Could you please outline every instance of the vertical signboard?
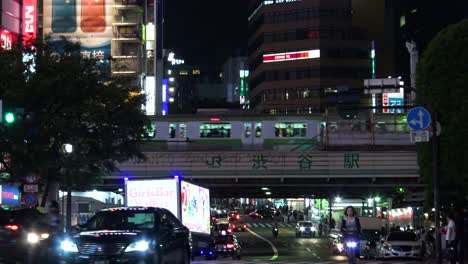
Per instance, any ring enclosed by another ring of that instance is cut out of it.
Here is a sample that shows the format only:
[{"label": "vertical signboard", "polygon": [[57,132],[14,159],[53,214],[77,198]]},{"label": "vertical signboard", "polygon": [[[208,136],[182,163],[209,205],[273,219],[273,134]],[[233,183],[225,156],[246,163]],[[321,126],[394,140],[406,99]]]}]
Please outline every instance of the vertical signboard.
[{"label": "vertical signboard", "polygon": [[146,102],[145,109],[146,115],[155,115],[156,101],[155,97],[156,98],[155,94],[156,90],[156,78],[153,76],[147,76],[146,79],[145,84],[145,88]]},{"label": "vertical signboard", "polygon": [[23,0],[22,15],[23,18],[22,23],[22,41],[23,45],[30,45],[35,41],[37,34],[37,0]]},{"label": "vertical signboard", "polygon": [[[404,104],[404,88],[400,88],[400,92],[396,93],[383,93],[382,96],[382,104],[383,108],[382,112],[385,113],[403,113],[405,109],[401,108],[395,108],[393,107],[399,106],[403,106]],[[388,106],[392,107],[390,108],[384,108]]]},{"label": "vertical signboard", "polygon": [[17,40],[17,35],[11,32],[0,27],[0,45],[1,49],[7,50],[11,49],[14,44],[16,44]]},{"label": "vertical signboard", "polygon": [[72,42],[79,42],[81,46],[81,56],[85,59],[92,59],[102,61],[110,58],[111,52],[112,26],[112,12],[113,0],[44,0],[44,5],[43,10],[44,14],[43,23],[43,30],[44,36],[50,36],[51,41],[58,40],[63,37]]},{"label": "vertical signboard", "polygon": [[162,82],[162,115],[168,115],[168,86],[169,84],[168,79],[163,79]]}]

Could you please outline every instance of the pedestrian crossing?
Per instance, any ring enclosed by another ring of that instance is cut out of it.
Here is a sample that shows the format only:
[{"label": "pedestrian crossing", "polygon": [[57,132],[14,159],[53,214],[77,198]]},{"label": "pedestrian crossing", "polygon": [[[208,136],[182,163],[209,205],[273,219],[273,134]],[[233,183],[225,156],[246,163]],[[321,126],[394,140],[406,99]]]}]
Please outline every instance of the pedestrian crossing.
[{"label": "pedestrian crossing", "polygon": [[[254,227],[255,228],[261,227],[264,228],[273,228],[273,223],[247,223],[247,226],[250,228]],[[281,228],[288,228],[295,227],[295,224],[279,223],[277,223],[277,226]]]}]

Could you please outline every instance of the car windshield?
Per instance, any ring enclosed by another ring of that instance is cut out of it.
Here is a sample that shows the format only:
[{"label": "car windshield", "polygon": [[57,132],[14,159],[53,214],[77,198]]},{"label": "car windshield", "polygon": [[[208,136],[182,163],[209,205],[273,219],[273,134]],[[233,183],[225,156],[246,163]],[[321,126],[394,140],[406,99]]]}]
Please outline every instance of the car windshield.
[{"label": "car windshield", "polygon": [[307,227],[312,227],[312,223],[308,222],[304,222],[300,224],[302,225],[300,226]]},{"label": "car windshield", "polygon": [[230,225],[228,224],[219,224],[218,226],[219,230],[225,230],[229,229]]},{"label": "car windshield", "polygon": [[155,221],[154,214],[150,212],[119,211],[104,211],[96,214],[85,226],[85,230],[100,230],[104,229],[115,230],[121,230],[150,229],[155,227]]},{"label": "car windshield", "polygon": [[392,232],[394,233],[390,233],[387,240],[390,241],[417,241],[417,238],[415,234],[410,232]]}]

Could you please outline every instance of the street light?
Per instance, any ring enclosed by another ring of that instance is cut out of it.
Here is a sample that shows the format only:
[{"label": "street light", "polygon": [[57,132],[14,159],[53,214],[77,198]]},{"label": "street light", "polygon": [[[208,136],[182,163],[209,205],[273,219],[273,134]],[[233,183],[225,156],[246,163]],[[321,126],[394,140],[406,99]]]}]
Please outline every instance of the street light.
[{"label": "street light", "polygon": [[267,187],[262,187],[261,190],[266,191],[271,190]]},{"label": "street light", "polygon": [[375,198],[374,196],[374,201],[377,203],[381,202],[381,197],[377,196]]},{"label": "street light", "polygon": [[271,192],[265,192],[266,195],[271,195]]},{"label": "street light", "polygon": [[336,196],[338,197],[335,197],[335,202],[337,203],[341,203],[342,199],[340,196]]},{"label": "street light", "polygon": [[372,198],[368,198],[368,200],[367,201],[369,206],[373,204],[374,199]]},{"label": "street light", "polygon": [[69,154],[73,152],[73,145],[69,144],[65,144],[63,145],[65,153],[68,153]]}]

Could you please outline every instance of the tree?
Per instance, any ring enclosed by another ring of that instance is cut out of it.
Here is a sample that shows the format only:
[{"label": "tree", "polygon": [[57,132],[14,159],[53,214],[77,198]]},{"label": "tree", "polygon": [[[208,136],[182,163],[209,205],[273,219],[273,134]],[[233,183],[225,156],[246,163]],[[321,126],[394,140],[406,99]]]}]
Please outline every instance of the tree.
[{"label": "tree", "polygon": [[[463,203],[468,191],[468,110],[468,91],[467,87],[468,79],[468,19],[448,27],[437,34],[427,47],[418,65],[417,76],[417,97],[418,105],[422,105],[438,114],[438,119],[442,127],[442,133],[440,137],[440,170],[439,174],[442,202],[448,204],[452,201]],[[418,157],[422,175],[431,183],[431,144],[418,143]]]},{"label": "tree", "polygon": [[[148,119],[141,108],[145,99],[138,87],[132,84],[132,80],[121,78],[111,78],[103,79],[102,62],[80,59],[79,46],[67,43],[63,45],[62,56],[51,56],[54,50],[50,46],[38,44],[36,50],[18,48],[0,53],[0,96],[3,101],[4,109],[9,109],[17,114],[17,120],[11,124],[2,123],[0,139],[0,152],[10,157],[10,162],[0,161],[11,176],[10,181],[21,182],[24,176],[30,173],[35,173],[40,176],[46,187],[43,199],[43,206],[47,196],[48,188],[53,181],[66,188],[83,188],[98,181],[100,177],[116,170],[116,162],[120,162],[133,158],[144,159],[140,147],[147,132],[146,128],[151,127]],[[64,144],[70,144],[74,147],[71,153],[64,153]],[[24,53],[32,59],[27,63],[23,63]]]}]

